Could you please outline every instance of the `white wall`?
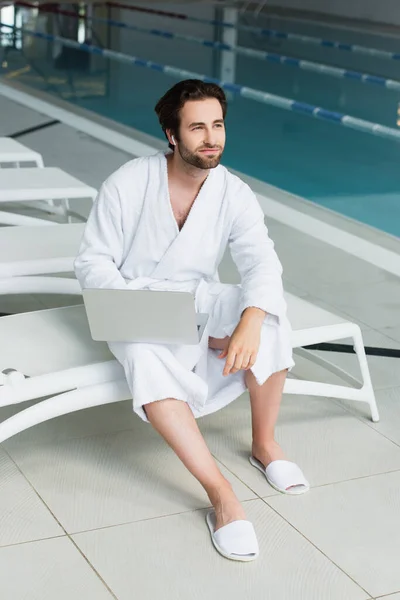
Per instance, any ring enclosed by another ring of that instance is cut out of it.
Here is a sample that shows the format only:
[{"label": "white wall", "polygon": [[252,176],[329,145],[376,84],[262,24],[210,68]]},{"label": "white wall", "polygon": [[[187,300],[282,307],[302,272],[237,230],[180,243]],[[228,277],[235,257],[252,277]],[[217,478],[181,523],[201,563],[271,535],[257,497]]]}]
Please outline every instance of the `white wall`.
[{"label": "white wall", "polygon": [[400,4],[399,0],[272,0],[271,5],[299,10],[316,12],[356,19],[373,21],[395,25],[400,25]]}]

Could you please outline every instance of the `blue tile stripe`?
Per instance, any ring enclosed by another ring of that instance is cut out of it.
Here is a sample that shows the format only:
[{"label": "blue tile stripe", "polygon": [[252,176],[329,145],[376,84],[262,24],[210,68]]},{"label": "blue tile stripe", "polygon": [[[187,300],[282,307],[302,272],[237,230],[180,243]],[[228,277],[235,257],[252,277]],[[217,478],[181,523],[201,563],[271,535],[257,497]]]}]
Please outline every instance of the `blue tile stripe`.
[{"label": "blue tile stripe", "polygon": [[24,34],[60,43],[65,46],[80,49],[89,53],[101,55],[106,58],[158,71],[180,80],[191,78],[199,79],[208,82],[216,83],[225,89],[245,98],[251,99],[262,103],[330,122],[378,136],[400,141],[400,130],[395,129],[340,113],[327,110],[323,108],[265,92],[237,84],[226,82],[200,74],[168,65],[164,65],[118,52],[44,33],[23,28],[19,28],[12,25],[4,24],[0,22],[0,26],[20,31]]}]

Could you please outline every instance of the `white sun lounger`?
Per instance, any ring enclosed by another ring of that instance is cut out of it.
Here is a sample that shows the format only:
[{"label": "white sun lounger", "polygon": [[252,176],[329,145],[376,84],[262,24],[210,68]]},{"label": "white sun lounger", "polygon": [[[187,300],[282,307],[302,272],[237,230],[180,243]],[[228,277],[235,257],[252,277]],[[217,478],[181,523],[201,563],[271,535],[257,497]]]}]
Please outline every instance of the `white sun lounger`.
[{"label": "white sun lounger", "polygon": [[[59,224],[55,227],[40,226],[0,227],[0,284],[3,288],[12,283],[3,281],[3,279],[30,276],[29,281],[36,280],[31,276],[61,273],[73,273],[73,259],[77,256],[85,225],[84,223],[75,223],[71,224]],[[48,277],[47,290],[54,277]],[[38,293],[44,291],[39,287],[34,291]],[[6,293],[14,293],[9,289]]]},{"label": "white sun lounger", "polygon": [[[89,199],[94,200],[97,194],[96,190],[60,169],[44,167],[42,168],[0,169],[0,204],[11,203],[29,203],[33,207],[49,213],[57,214],[68,220],[72,214],[69,204],[70,199]],[[11,225],[34,225],[55,224],[40,218],[31,217],[11,212],[0,211],[0,223]],[[54,201],[59,201],[61,205],[53,205]],[[83,220],[79,215],[75,216]]]},{"label": "white sun lounger", "polygon": [[[0,423],[0,442],[34,425],[64,414],[90,407],[130,399],[130,394],[122,367],[113,357],[105,343],[94,342],[91,338],[84,305],[7,316],[0,319],[0,407],[51,396]],[[353,387],[287,378],[284,393],[309,395],[352,400],[369,403],[373,422],[379,418],[360,329],[357,325],[346,321],[295,296],[287,294],[289,315],[293,328],[293,347],[302,354],[345,379]],[[351,337],[358,358],[362,379],[361,383],[337,367],[299,347],[315,343],[334,341]]]},{"label": "white sun lounger", "polygon": [[33,163],[36,167],[40,168],[44,167],[43,159],[40,153],[32,150],[14,139],[7,137],[0,137],[0,167],[3,165],[19,167],[25,163]]}]

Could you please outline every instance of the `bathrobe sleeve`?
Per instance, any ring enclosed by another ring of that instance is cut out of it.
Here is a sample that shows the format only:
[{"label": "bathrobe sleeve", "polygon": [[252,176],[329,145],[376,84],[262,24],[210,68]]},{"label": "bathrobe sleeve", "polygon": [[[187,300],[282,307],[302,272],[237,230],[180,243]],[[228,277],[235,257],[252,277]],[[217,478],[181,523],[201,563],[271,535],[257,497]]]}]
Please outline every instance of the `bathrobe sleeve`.
[{"label": "bathrobe sleeve", "polygon": [[117,187],[114,183],[107,180],[102,186],[94,203],[85,228],[78,255],[74,263],[75,274],[82,288],[106,288],[125,289],[127,285],[119,270],[123,255],[123,236],[121,206]]},{"label": "bathrobe sleeve", "polygon": [[286,304],[283,296],[282,273],[282,267],[274,248],[274,244],[268,234],[268,230],[264,222],[264,214],[255,195],[245,183],[238,191],[237,203],[239,207],[236,211],[229,238],[229,246],[231,254],[241,276],[242,296],[241,300],[240,315],[247,307],[254,307],[259,308],[279,319],[286,311]]}]

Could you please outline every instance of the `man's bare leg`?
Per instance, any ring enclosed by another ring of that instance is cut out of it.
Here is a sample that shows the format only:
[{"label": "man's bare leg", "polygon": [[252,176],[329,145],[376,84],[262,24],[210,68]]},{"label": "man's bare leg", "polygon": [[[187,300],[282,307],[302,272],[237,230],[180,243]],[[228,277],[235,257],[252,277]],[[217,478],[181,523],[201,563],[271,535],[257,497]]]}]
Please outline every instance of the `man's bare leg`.
[{"label": "man's bare leg", "polygon": [[278,417],[282,396],[283,389],[287,374],[287,370],[272,374],[263,385],[259,386],[253,374],[250,370],[245,372],[245,382],[250,394],[250,399],[252,415],[252,434],[253,438],[252,449],[252,455],[262,463],[266,467],[271,462],[275,460],[285,459],[283,451],[275,440],[275,427]]},{"label": "man's bare leg", "polygon": [[228,480],[223,476],[209,450],[201,433],[191,410],[185,402],[173,399],[166,399],[146,404],[144,408],[151,424],[166,441],[187,468],[204,488],[216,513],[216,529],[236,520],[247,519],[240,503],[236,497]]},{"label": "man's bare leg", "polygon": [[[274,460],[285,459],[283,451],[275,440],[274,436],[275,432],[275,427],[278,417],[282,396],[283,389],[287,374],[287,370],[273,374],[262,386],[259,386],[252,372],[249,370],[245,372],[245,383],[249,391],[252,415],[252,455],[260,461],[265,467]],[[213,338],[209,338],[209,347],[213,349],[224,350],[228,347],[230,339],[228,336],[223,339]]]}]

